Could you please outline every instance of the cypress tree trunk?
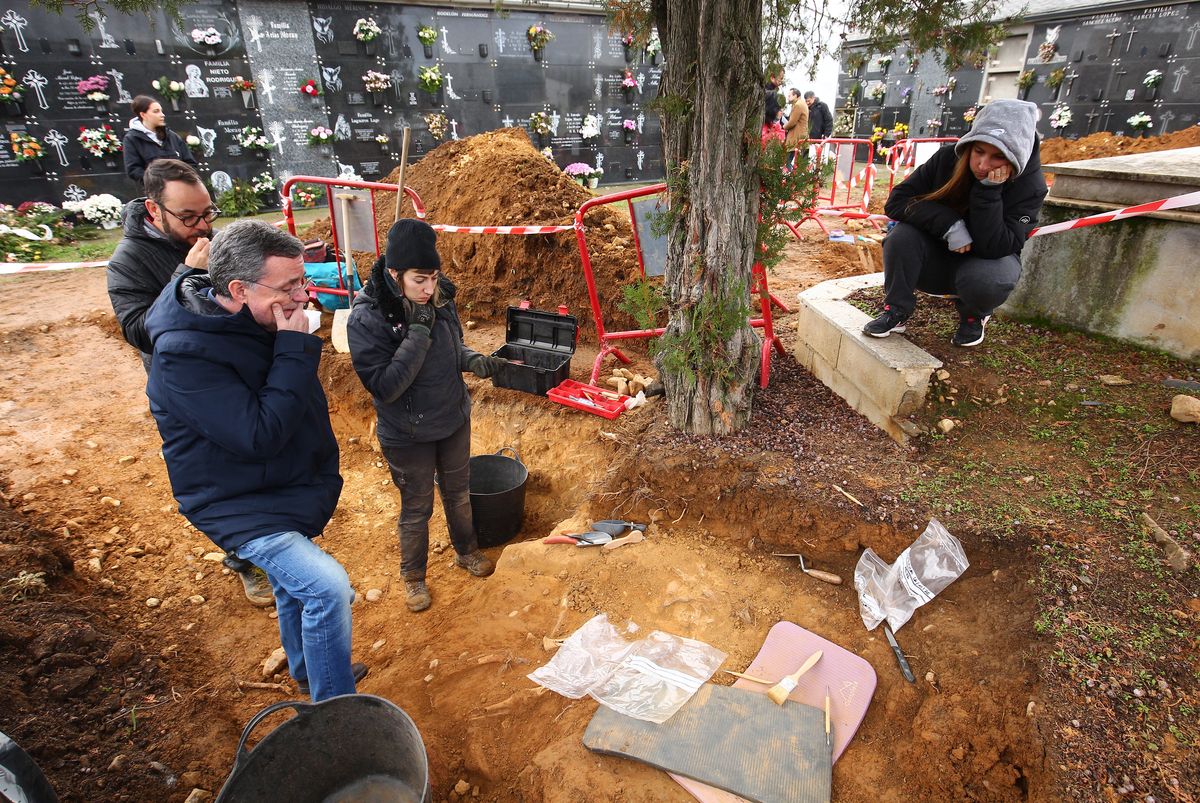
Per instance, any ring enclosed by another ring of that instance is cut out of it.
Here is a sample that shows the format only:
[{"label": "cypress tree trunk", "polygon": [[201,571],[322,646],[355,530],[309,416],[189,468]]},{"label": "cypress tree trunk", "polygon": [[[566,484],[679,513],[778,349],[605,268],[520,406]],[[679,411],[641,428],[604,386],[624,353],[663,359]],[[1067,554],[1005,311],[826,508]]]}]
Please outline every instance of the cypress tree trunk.
[{"label": "cypress tree trunk", "polygon": [[759,202],[759,188],[756,173],[764,106],[761,59],[761,0],[654,0],[654,10],[666,60],[660,91],[672,221],[668,234],[665,286],[670,312],[663,352],[655,359],[666,391],[669,421],[682,431],[701,435],[735,432],[748,424],[762,341],[747,324]]}]

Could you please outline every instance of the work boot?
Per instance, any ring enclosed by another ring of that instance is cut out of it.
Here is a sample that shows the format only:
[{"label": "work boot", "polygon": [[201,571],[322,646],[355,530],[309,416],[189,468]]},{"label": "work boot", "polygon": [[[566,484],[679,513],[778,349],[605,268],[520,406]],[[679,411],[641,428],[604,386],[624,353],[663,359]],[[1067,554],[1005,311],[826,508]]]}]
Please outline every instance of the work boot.
[{"label": "work boot", "polygon": [[[364,663],[358,662],[354,662],[351,666],[354,681],[357,685],[368,673],[369,669]],[[297,689],[300,694],[306,696],[310,695],[310,684],[307,680],[296,680]]]},{"label": "work boot", "polygon": [[977,317],[960,313],[960,324],[951,341],[954,345],[962,347],[970,347],[975,346],[983,342],[985,335],[985,327],[991,316]]},{"label": "work boot", "polygon": [[416,580],[409,580],[405,579],[404,583],[406,595],[405,602],[406,606],[410,612],[420,612],[429,608],[431,604],[431,597],[426,585],[424,579]]},{"label": "work boot", "polygon": [[495,571],[495,566],[493,562],[478,549],[465,555],[456,555],[455,560],[456,565],[466,570],[475,577],[486,577],[491,575]]},{"label": "work boot", "polygon": [[252,567],[247,571],[237,573],[242,582],[246,597],[253,606],[265,608],[275,606],[275,600],[270,582],[266,574],[261,568]]},{"label": "work boot", "polygon": [[909,316],[897,312],[889,305],[885,305],[883,311],[880,315],[869,322],[862,329],[863,333],[879,338],[886,337],[892,332],[902,333],[906,330],[905,323]]}]

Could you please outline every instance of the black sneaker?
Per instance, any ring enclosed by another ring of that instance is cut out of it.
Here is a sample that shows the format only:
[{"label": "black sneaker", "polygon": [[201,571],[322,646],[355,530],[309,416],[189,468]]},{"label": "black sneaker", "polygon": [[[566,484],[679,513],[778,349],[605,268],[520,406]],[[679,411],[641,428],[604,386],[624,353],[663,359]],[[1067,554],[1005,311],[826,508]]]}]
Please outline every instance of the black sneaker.
[{"label": "black sneaker", "polygon": [[960,324],[951,341],[954,345],[962,347],[970,347],[975,346],[983,342],[985,335],[985,327],[991,316],[978,317],[960,314]]},{"label": "black sneaker", "polygon": [[[352,675],[356,684],[362,680],[368,673],[368,667],[364,663],[354,662],[351,666]],[[307,680],[296,680],[297,689],[300,694],[306,696],[310,696],[310,687]]]},{"label": "black sneaker", "polygon": [[880,338],[888,336],[892,332],[904,332],[908,315],[904,315],[892,309],[889,305],[884,305],[884,311],[880,315],[866,324],[862,329],[863,333]]}]

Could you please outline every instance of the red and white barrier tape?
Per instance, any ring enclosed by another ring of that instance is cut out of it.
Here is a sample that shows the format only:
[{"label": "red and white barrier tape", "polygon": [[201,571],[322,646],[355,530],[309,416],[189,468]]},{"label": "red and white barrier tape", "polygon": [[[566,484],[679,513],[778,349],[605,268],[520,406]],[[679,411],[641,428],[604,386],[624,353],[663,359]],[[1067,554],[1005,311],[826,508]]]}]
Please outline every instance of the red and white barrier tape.
[{"label": "red and white barrier tape", "polygon": [[[1200,205],[1200,191],[1142,204],[1035,228],[1028,236],[1032,237],[1074,229],[1081,228],[1139,216],[1155,212]],[[870,214],[848,210],[818,209],[814,212],[820,215],[870,221],[885,222],[891,220],[888,216],[880,214]]]},{"label": "red and white barrier tape", "polygon": [[1162,211],[1200,205],[1200,191],[1155,201],[1076,219],[1039,227],[1031,232],[1030,237],[1090,226],[1138,216],[1158,211]]},{"label": "red and white barrier tape", "polygon": [[81,268],[102,267],[108,264],[107,260],[99,261],[52,263],[0,263],[0,275],[46,271],[54,271],[69,270]]},{"label": "red and white barrier tape", "polygon": [[[1036,228],[1030,233],[1031,237],[1092,226],[1139,216],[1159,211],[1165,211],[1200,205],[1200,191],[1199,191]],[[470,227],[434,225],[434,229],[445,232],[481,234],[509,234],[524,235],[557,233],[574,230],[574,224],[557,226],[486,226]],[[57,271],[106,266],[108,261],[89,261],[62,263],[0,263],[0,275],[45,271]],[[814,212],[819,215],[882,222],[891,220],[885,215],[848,210],[818,209]],[[872,169],[865,175],[869,184],[875,176]]]},{"label": "red and white barrier tape", "polygon": [[432,224],[433,229],[440,232],[451,233],[486,234],[517,235],[527,235],[550,234],[576,230],[574,224],[547,226],[456,226],[441,224]]}]

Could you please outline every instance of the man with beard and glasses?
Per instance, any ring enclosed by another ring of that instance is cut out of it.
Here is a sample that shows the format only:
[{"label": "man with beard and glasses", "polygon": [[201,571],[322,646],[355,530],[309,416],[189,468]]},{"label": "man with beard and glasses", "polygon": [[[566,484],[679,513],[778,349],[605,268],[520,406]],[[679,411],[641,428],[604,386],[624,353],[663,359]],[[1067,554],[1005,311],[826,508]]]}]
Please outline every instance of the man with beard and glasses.
[{"label": "man with beard and glasses", "polygon": [[[130,201],[122,212],[124,236],[109,261],[107,269],[107,287],[111,302],[125,339],[139,351],[145,369],[149,374],[153,347],[144,322],[147,313],[164,288],[176,277],[190,270],[207,270],[212,223],[221,212],[213,204],[203,181],[191,166],[179,160],[163,158],[154,160],[144,169],[143,182],[146,197]],[[247,599],[256,606],[269,607],[275,602],[267,576],[250,562],[229,554],[224,564],[240,576]]]},{"label": "man with beard and glasses", "polygon": [[212,222],[219,215],[202,180],[191,166],[176,159],[157,159],[148,166],[143,175],[144,197],[129,202],[122,212],[123,238],[110,258],[107,270],[108,293],[125,340],[139,350],[144,367],[149,371],[152,347],[144,325],[144,317],[165,286],[178,274],[191,269],[207,270],[209,243],[212,233]]}]

